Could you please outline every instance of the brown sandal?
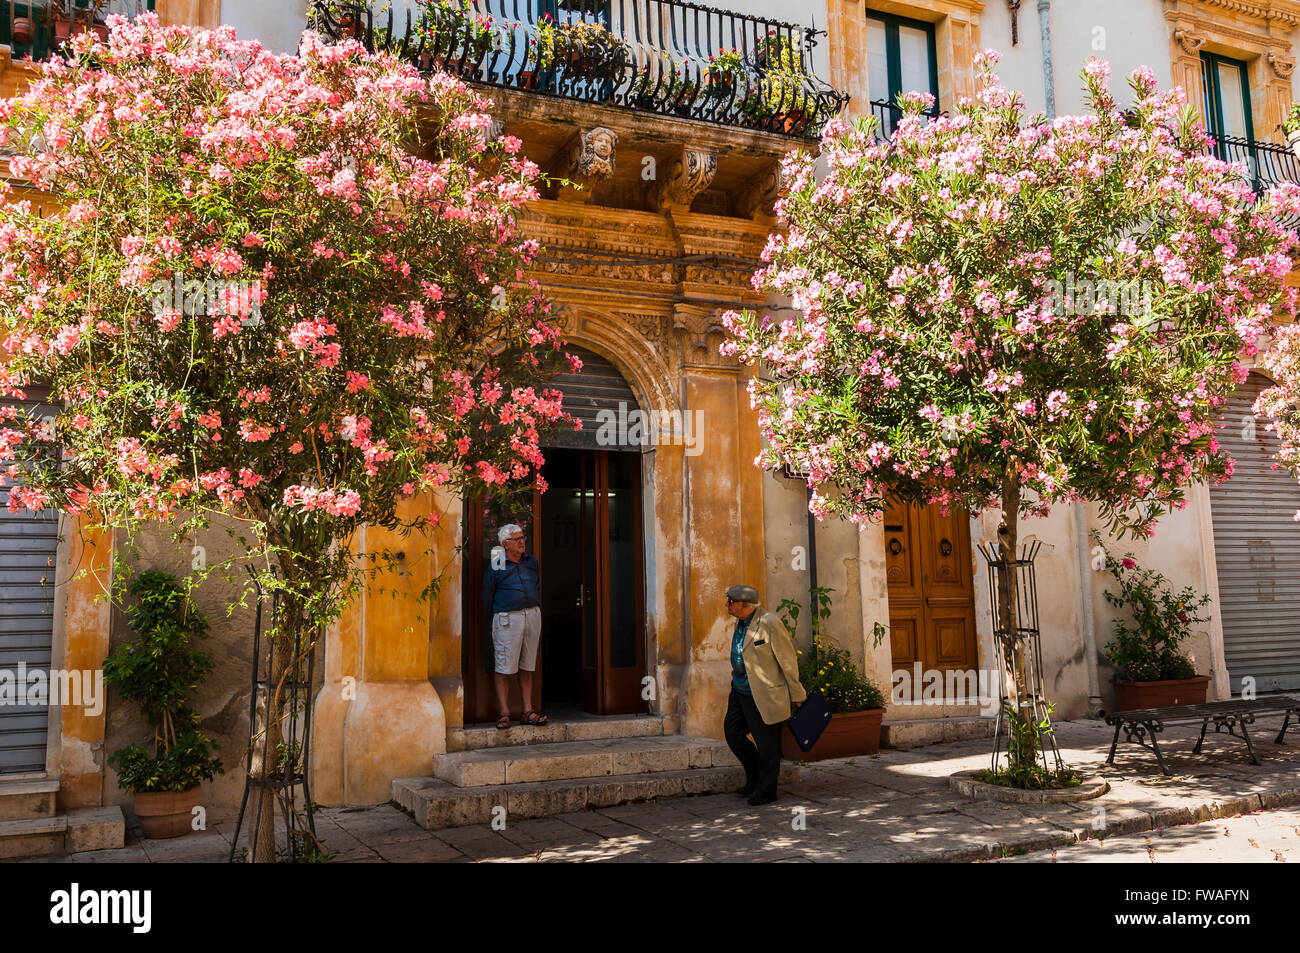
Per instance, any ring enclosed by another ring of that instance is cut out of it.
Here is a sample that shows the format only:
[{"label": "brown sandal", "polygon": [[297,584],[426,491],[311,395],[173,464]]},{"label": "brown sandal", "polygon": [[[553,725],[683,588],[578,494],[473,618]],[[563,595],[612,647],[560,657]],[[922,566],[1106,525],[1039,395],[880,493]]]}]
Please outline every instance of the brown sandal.
[{"label": "brown sandal", "polygon": [[500,730],[510,729],[511,725],[510,717],[507,715],[502,715],[496,723],[496,728]]},{"label": "brown sandal", "polygon": [[548,717],[532,710],[528,710],[524,714],[521,720],[521,724],[525,725],[538,727],[547,725],[548,721]]}]

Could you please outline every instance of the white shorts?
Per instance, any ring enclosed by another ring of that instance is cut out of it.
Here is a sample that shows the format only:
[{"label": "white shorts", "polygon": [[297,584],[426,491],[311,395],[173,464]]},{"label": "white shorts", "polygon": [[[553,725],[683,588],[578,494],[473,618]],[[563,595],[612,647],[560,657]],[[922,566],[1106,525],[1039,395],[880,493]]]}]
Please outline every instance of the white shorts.
[{"label": "white shorts", "polygon": [[499,674],[512,675],[521,669],[530,672],[535,671],[541,626],[540,607],[531,607],[526,609],[497,613],[493,615],[492,630],[495,670]]}]

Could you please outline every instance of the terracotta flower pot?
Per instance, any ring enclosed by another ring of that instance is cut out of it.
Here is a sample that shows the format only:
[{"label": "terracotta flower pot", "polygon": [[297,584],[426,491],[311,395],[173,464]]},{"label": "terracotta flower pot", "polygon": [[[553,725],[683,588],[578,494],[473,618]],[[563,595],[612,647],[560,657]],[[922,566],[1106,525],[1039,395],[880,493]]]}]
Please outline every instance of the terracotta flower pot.
[{"label": "terracotta flower pot", "polygon": [[881,725],[884,708],[865,711],[832,715],[830,721],[812,749],[807,752],[801,750],[788,729],[782,729],[782,756],[789,760],[810,761],[875,754],[879,748]]},{"label": "terracotta flower pot", "polygon": [[192,809],[199,804],[199,785],[181,792],[133,792],[133,807],[145,836],[152,839],[170,838],[183,835],[191,831]]},{"label": "terracotta flower pot", "polygon": [[1116,711],[1130,711],[1179,705],[1200,704],[1206,701],[1210,676],[1195,676],[1191,678],[1141,682],[1127,682],[1116,679],[1113,683],[1116,691]]},{"label": "terracotta flower pot", "polygon": [[60,44],[68,40],[71,34],[72,26],[71,21],[64,19],[56,19],[53,24],[56,43]]},{"label": "terracotta flower pot", "polygon": [[99,41],[106,42],[109,35],[109,29],[107,25],[102,23],[95,23],[93,26],[93,30]]},{"label": "terracotta flower pot", "polygon": [[27,17],[15,17],[13,21],[12,40],[17,43],[30,43],[33,35],[33,27],[31,19]]},{"label": "terracotta flower pot", "polygon": [[538,85],[538,75],[536,71],[532,70],[525,70],[518,73],[517,82],[520,88],[527,89],[536,89]]}]

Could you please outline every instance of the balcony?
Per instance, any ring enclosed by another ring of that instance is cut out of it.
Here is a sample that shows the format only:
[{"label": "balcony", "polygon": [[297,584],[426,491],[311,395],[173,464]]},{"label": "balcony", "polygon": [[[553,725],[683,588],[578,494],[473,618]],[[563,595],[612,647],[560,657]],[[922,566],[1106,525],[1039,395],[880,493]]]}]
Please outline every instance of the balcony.
[{"label": "balcony", "polygon": [[672,0],[409,0],[394,0],[377,14],[367,3],[332,0],[314,0],[309,16],[311,25],[331,40],[354,37],[370,50],[388,50],[423,70],[443,69],[474,83],[561,98],[776,133],[797,138],[814,138],[849,99],[813,74],[812,54],[819,31],[798,25]]},{"label": "balcony", "polygon": [[106,16],[117,14],[132,17],[154,9],[154,0],[0,0],[0,45],[10,46],[15,61],[29,57],[35,61],[45,60],[73,34],[92,31],[107,38]]}]

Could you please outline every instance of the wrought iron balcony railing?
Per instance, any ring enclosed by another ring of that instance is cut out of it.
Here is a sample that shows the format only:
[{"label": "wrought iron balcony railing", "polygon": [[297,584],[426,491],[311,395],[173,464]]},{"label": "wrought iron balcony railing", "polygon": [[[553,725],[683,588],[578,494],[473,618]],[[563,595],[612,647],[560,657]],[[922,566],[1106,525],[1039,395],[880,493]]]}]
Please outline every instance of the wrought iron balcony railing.
[{"label": "wrought iron balcony railing", "polygon": [[102,37],[107,38],[106,16],[117,14],[132,17],[154,9],[154,0],[0,0],[0,44],[11,46],[14,59],[23,59],[29,56],[36,61],[43,60],[73,35],[83,32],[96,32]]},{"label": "wrought iron balcony railing", "polygon": [[[888,140],[893,134],[903,114],[903,110],[896,105],[884,100],[873,100],[870,104],[872,114],[877,121],[876,132],[876,137],[882,141]],[[935,119],[941,114],[936,100],[935,106],[921,114],[931,119]]]},{"label": "wrought iron balcony railing", "polygon": [[425,70],[444,69],[467,80],[493,86],[525,89],[548,95],[807,137],[816,136],[825,122],[840,111],[848,98],[814,75],[811,54],[820,31],[784,22],[724,11],[679,0],[392,0],[379,13],[354,0],[313,0],[309,23],[328,38],[356,37],[368,50],[387,49]]},{"label": "wrought iron balcony railing", "polygon": [[[1286,146],[1212,133],[1210,137],[1211,143],[1208,150],[1223,161],[1244,163],[1247,170],[1247,178],[1253,190],[1259,194],[1273,186],[1286,182],[1300,184],[1300,161],[1292,150]],[[1300,228],[1300,217],[1286,216],[1281,219],[1281,224],[1292,229]]]}]

